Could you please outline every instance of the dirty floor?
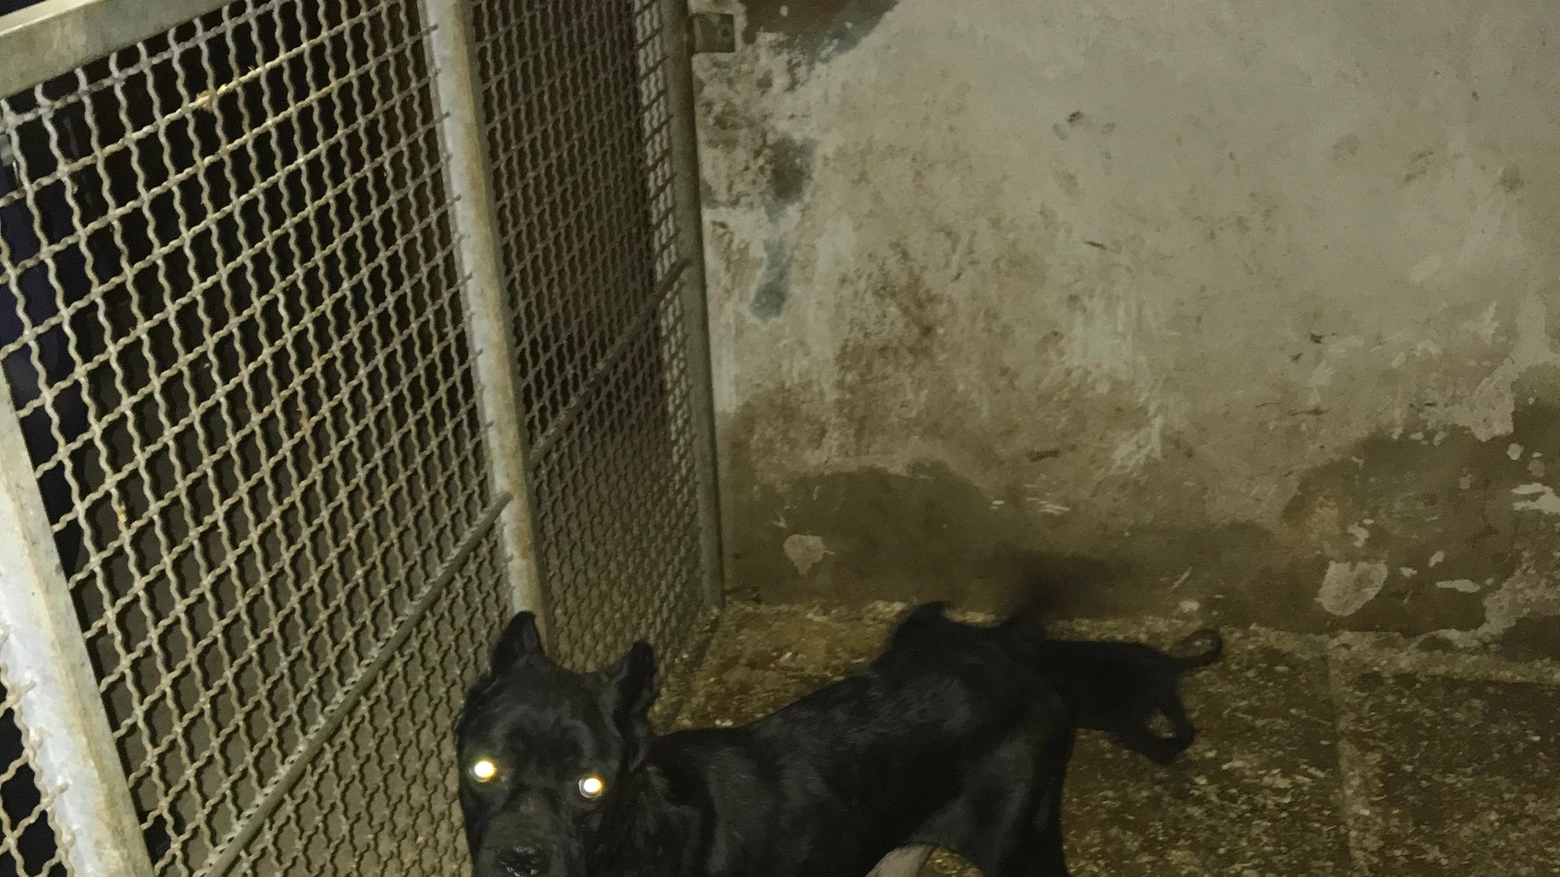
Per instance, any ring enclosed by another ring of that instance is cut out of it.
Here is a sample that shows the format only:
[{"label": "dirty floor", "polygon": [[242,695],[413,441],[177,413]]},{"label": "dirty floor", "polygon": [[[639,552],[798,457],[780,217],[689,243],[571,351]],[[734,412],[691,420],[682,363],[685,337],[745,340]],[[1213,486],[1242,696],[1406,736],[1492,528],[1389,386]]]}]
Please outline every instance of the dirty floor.
[{"label": "dirty floor", "polygon": [[[1167,769],[1115,749],[1091,731],[1080,734],[1068,781],[1065,829],[1074,875],[1232,875],[1242,877],[1433,875],[1560,875],[1560,665],[1410,650],[1389,639],[1356,635],[1325,638],[1258,630],[1226,630],[1226,661],[1187,679],[1183,690],[1201,737],[1179,764]],[[873,656],[902,607],[885,603],[854,610],[733,604],[724,613],[690,692],[680,702],[679,726],[739,723],[757,717],[836,677]],[[1190,622],[1149,621],[1072,624],[1075,636],[1131,638],[1165,647],[1194,627]],[[922,875],[974,875],[951,856],[931,860]]]}]

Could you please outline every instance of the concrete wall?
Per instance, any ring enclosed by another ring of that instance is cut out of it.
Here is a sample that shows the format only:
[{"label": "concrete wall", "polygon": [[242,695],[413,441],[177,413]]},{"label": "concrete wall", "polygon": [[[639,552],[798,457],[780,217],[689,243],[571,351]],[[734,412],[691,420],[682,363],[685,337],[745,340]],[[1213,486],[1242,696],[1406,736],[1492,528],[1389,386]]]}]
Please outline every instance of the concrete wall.
[{"label": "concrete wall", "polygon": [[1155,611],[1308,630],[1345,626],[1560,653],[1560,14],[1553,0],[1245,2],[990,0],[696,0],[695,9],[736,12],[742,48],[697,62],[730,587],[768,600],[950,597],[975,607],[1002,603],[1016,576],[1035,569],[1068,572],[1071,609],[1086,614]]}]

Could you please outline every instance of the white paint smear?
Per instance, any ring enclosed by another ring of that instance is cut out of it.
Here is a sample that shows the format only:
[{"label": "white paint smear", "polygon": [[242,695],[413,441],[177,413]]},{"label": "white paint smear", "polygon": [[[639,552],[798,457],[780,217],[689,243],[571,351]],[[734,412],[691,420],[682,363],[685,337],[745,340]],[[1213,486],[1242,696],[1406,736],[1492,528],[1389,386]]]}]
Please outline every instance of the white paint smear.
[{"label": "white paint smear", "polygon": [[793,534],[785,539],[783,545],[784,552],[800,574],[804,576],[828,554],[823,538],[815,535]]},{"label": "white paint smear", "polygon": [[[1486,441],[1510,434],[1513,429],[1514,396],[1513,384],[1530,369],[1560,363],[1560,351],[1554,350],[1546,329],[1548,315],[1545,302],[1540,296],[1533,296],[1521,302],[1515,322],[1516,338],[1505,360],[1492,372],[1464,399],[1440,412],[1447,421],[1468,428],[1479,441]],[[1507,452],[1521,454],[1521,446],[1512,444]]]},{"label": "white paint smear", "polygon": [[1531,554],[1525,554],[1515,574],[1484,595],[1485,620],[1478,628],[1471,630],[1442,629],[1430,635],[1464,646],[1481,646],[1494,641],[1509,630],[1522,618],[1531,616],[1560,615],[1560,591],[1540,569]]},{"label": "white paint smear", "polygon": [[1356,524],[1347,528],[1348,532],[1353,536],[1355,547],[1363,547],[1369,539],[1370,533],[1369,529],[1362,525]]},{"label": "white paint smear", "polygon": [[1536,511],[1548,514],[1560,515],[1560,498],[1550,486],[1537,483],[1530,483],[1517,486],[1511,490],[1515,496],[1532,498],[1515,501],[1512,506],[1513,510],[1522,511]]},{"label": "white paint smear", "polygon": [[1389,573],[1388,566],[1379,562],[1330,562],[1316,600],[1323,609],[1336,616],[1348,616],[1358,611],[1379,593],[1385,583]]},{"label": "white paint smear", "polygon": [[1142,470],[1150,460],[1156,460],[1162,457],[1162,433],[1165,422],[1164,416],[1156,415],[1145,426],[1129,435],[1118,443],[1112,454],[1112,471],[1116,473],[1125,473],[1134,474]]}]

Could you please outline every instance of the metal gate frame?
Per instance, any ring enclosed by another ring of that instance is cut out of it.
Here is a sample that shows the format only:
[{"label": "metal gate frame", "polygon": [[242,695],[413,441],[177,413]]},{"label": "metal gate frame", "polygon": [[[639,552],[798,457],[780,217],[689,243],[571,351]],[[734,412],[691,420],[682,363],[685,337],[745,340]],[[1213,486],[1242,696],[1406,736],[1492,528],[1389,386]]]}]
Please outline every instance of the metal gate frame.
[{"label": "metal gate frame", "polygon": [[[489,503],[389,635],[382,639],[246,815],[246,819],[193,874],[224,875],[235,867],[274,809],[396,654],[465,559],[492,528],[498,532],[511,609],[531,608],[550,619],[548,595],[534,542],[536,505],[517,388],[515,343],[509,328],[488,154],[473,47],[471,6],[461,0],[418,0],[432,73],[445,190],[455,244],[466,333],[481,415]],[[154,871],[72,599],[32,463],[27,459],[21,422],[10,404],[0,404],[0,598],[0,671],[9,709],[24,733],[25,760],[35,772],[42,799],[34,819],[46,812],[57,836],[59,863],[78,876],[149,877]],[[697,499],[702,598],[709,607],[719,607],[722,581],[712,401],[687,0],[646,0],[659,5],[672,177],[670,185],[678,260],[672,295],[678,300],[685,348]],[[19,93],[132,44],[157,36],[225,6],[212,0],[47,0],[0,20],[0,98]],[[0,841],[10,843],[14,827],[6,823]],[[457,648],[485,650],[486,644],[460,643]],[[16,766],[0,764],[8,779]]]}]

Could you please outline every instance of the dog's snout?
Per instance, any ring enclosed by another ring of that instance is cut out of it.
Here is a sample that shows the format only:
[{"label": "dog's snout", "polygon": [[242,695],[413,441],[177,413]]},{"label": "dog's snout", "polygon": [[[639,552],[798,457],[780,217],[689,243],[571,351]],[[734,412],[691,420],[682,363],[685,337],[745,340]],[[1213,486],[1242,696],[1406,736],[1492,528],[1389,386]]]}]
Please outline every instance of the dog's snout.
[{"label": "dog's snout", "polygon": [[499,863],[504,873],[510,877],[545,877],[548,871],[549,857],[545,851],[535,847],[522,847],[508,851],[500,857]]}]

